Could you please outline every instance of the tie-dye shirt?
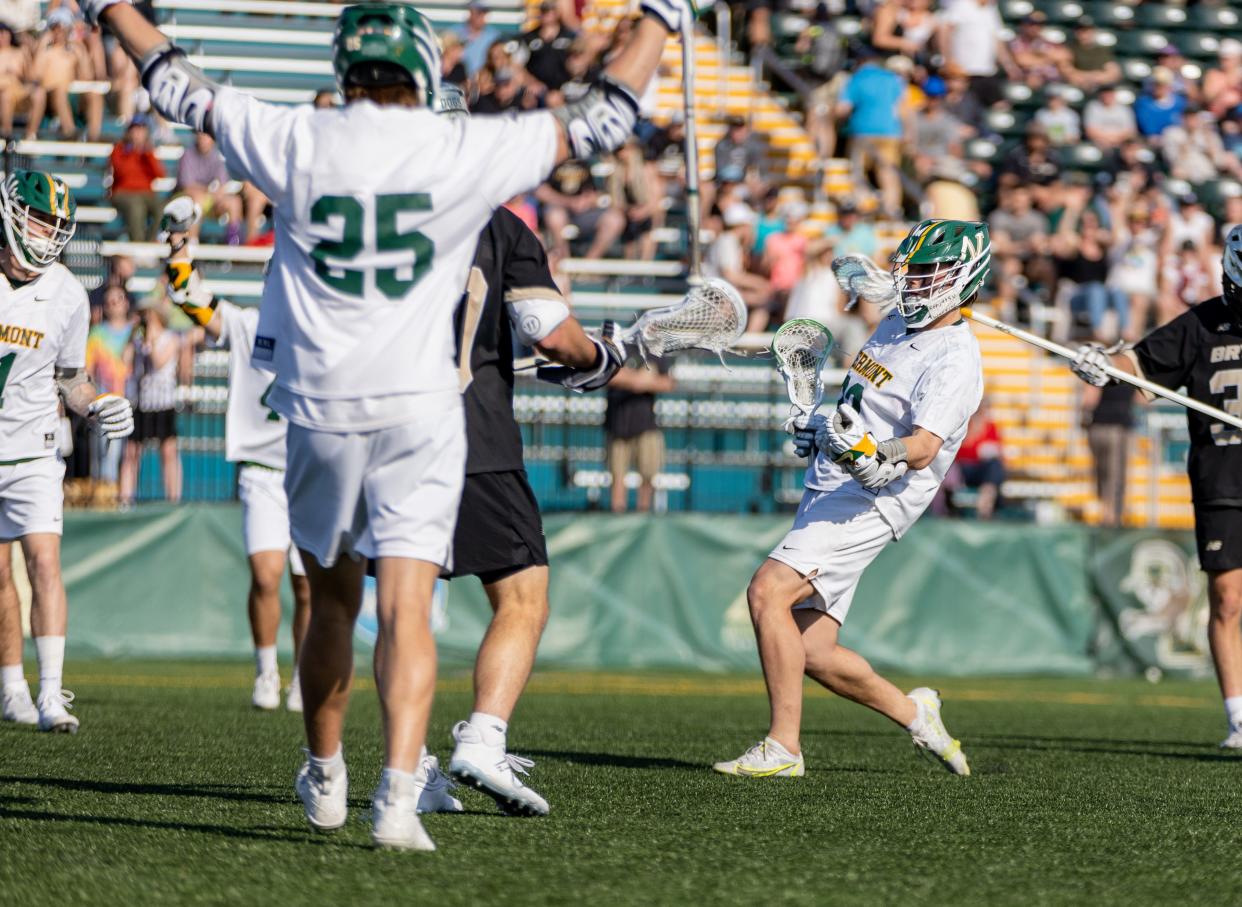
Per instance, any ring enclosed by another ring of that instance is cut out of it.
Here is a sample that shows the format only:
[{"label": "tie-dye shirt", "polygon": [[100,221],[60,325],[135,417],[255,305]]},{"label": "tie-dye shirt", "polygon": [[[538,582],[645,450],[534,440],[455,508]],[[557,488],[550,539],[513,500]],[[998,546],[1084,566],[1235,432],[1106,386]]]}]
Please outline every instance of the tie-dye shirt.
[{"label": "tie-dye shirt", "polygon": [[124,353],[132,334],[132,326],[127,323],[117,329],[104,322],[93,326],[88,335],[86,357],[86,367],[99,392],[125,395],[129,370],[124,360]]}]

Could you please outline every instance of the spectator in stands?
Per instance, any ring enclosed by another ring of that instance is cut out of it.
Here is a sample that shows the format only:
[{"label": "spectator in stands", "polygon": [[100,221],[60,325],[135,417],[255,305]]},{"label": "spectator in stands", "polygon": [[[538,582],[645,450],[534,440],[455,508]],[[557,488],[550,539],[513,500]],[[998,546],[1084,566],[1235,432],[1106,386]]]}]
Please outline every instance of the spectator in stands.
[{"label": "spectator in stands", "polygon": [[441,32],[439,36],[441,48],[441,78],[443,82],[464,86],[468,83],[470,74],[467,69],[464,59],[464,46],[457,33],[450,31]]},{"label": "spectator in stands", "polygon": [[1098,94],[1085,105],[1082,119],[1084,132],[1088,141],[1101,149],[1115,149],[1138,134],[1134,112],[1130,106],[1121,103],[1118,99],[1115,85],[1107,84],[1100,87]]},{"label": "spectator in stands", "polygon": [[1061,165],[1042,127],[1038,123],[1030,122],[1027,127],[1022,143],[1009,151],[1004,157],[1000,166],[1000,184],[1005,187],[1020,186],[1029,189],[1037,206],[1045,212],[1054,210],[1058,203],[1056,187],[1061,175]]},{"label": "spectator in stands", "polygon": [[245,244],[250,245],[270,245],[274,240],[274,234],[269,221],[267,233],[262,233],[259,227],[263,224],[269,204],[268,200],[254,184],[249,182],[243,182],[241,195],[245,221]]},{"label": "spectator in stands", "polygon": [[873,224],[863,216],[853,198],[846,197],[839,200],[836,205],[837,215],[837,222],[825,230],[825,237],[833,242],[837,256],[860,254],[874,259],[877,255],[879,240]]},{"label": "spectator in stands", "polygon": [[1081,138],[1081,124],[1079,115],[1069,104],[1063,91],[1059,90],[1060,86],[1049,86],[1045,106],[1036,112],[1033,120],[1043,131],[1052,146],[1057,147],[1078,143]]},{"label": "spectator in stands", "polygon": [[915,174],[923,182],[931,176],[935,163],[949,157],[961,158],[963,153],[963,143],[969,134],[969,128],[945,108],[944,100],[947,90],[944,80],[937,76],[932,76],[923,83],[924,103],[912,116],[910,133],[908,137],[907,152],[913,163]]},{"label": "spectator in stands", "polygon": [[972,91],[986,107],[1004,98],[1001,68],[1011,81],[1020,81],[1023,75],[1014,61],[1002,36],[1004,25],[995,0],[959,0],[939,13],[939,45],[945,57],[945,64],[959,66],[970,79]]},{"label": "spectator in stands", "polygon": [[1047,20],[1045,14],[1037,10],[1030,13],[1021,20],[1017,34],[1008,45],[1009,50],[1025,84],[1032,89],[1037,89],[1056,80],[1070,57],[1065,48],[1043,35]]},{"label": "spectator in stands", "polygon": [[855,179],[861,182],[868,171],[874,171],[884,213],[891,217],[900,217],[902,189],[899,169],[902,161],[902,141],[908,130],[910,110],[906,100],[907,84],[905,79],[891,68],[880,64],[879,59],[863,51],[861,64],[850,77],[837,104],[836,115],[838,120],[846,120],[844,131],[848,138],[848,151]]},{"label": "spectator in stands", "polygon": [[943,105],[946,111],[965,125],[969,131],[968,138],[981,133],[985,125],[985,111],[980,101],[970,90],[970,80],[963,69],[955,64],[949,64],[941,68],[940,76],[944,79],[947,90]]},{"label": "spectator in stands", "polygon": [[1220,42],[1218,53],[1218,65],[1208,71],[1203,80],[1202,97],[1203,103],[1212,114],[1220,119],[1242,106],[1242,42],[1234,38],[1226,38]]},{"label": "spectator in stands", "polygon": [[68,141],[76,137],[76,124],[69,95],[70,87],[86,64],[84,49],[70,39],[73,26],[73,15],[68,9],[60,8],[49,14],[47,32],[40,38],[34,52],[31,74],[34,87],[30,99],[30,113],[26,133],[26,139],[36,139],[45,113],[49,108],[57,120],[61,136]]},{"label": "spectator in stands", "polygon": [[770,321],[772,297],[771,285],[767,279],[750,268],[747,253],[753,246],[753,230],[756,219],[755,212],[739,200],[728,203],[721,213],[722,228],[708,250],[705,264],[711,273],[731,283],[738,291],[749,309],[748,330],[760,332]]},{"label": "spectator in stands", "polygon": [[667,360],[657,358],[651,361],[652,368],[626,367],[616,373],[607,388],[607,406],[604,419],[607,465],[611,480],[610,504],[613,513],[624,513],[629,505],[626,478],[632,466],[637,469],[640,481],[637,493],[636,508],[637,512],[649,512],[652,507],[655,480],[663,466],[664,454],[664,440],[655,415],[656,394],[673,392],[676,384],[670,375]]},{"label": "spectator in stands", "polygon": [[1158,297],[1161,275],[1159,251],[1163,240],[1163,231],[1152,221],[1151,210],[1144,200],[1137,196],[1132,186],[1123,183],[1114,194],[1110,204],[1114,238],[1108,281],[1109,286],[1124,293],[1129,301],[1131,313],[1129,330],[1121,332],[1124,340],[1135,341],[1145,332],[1147,320]]},{"label": "spectator in stands", "polygon": [[13,122],[17,107],[30,96],[29,72],[30,60],[26,50],[17,44],[15,34],[6,26],[0,26],[0,138],[8,139],[13,137]]},{"label": "spectator in stands", "polygon": [[992,247],[993,271],[997,278],[998,301],[1003,311],[1011,317],[1016,311],[1018,291],[1026,286],[1037,285],[1050,288],[1052,283],[1048,257],[1050,250],[1050,234],[1048,220],[1044,214],[1033,206],[1031,192],[1026,186],[1016,185],[1001,190],[999,207],[989,218]]},{"label": "spectator in stands", "polygon": [[1101,505],[1101,526],[1121,526],[1124,508],[1129,453],[1132,448],[1131,435],[1134,422],[1133,407],[1136,391],[1131,385],[1119,382],[1101,388],[1090,386],[1084,388],[1081,401],[1082,420],[1086,431],[1093,462],[1093,474],[1097,496]]},{"label": "spectator in stands", "polygon": [[1005,476],[1002,441],[998,426],[989,414],[986,400],[969,419],[967,431],[954,463],[960,472],[962,486],[977,490],[976,515],[979,520],[991,520],[995,513]]},{"label": "spectator in stands", "polygon": [[139,99],[145,92],[140,83],[140,77],[137,67],[119,42],[112,42],[107,52],[106,69],[111,86],[110,98],[113,111],[119,124],[128,123],[135,115]]},{"label": "spectator in stands", "polygon": [[162,201],[153,188],[154,180],[165,177],[164,167],[156,156],[145,117],[136,117],[128,126],[121,141],[114,146],[110,156],[111,181],[111,198],[122,219],[130,240],[136,242],[153,241],[162,211]]},{"label": "spectator in stands", "polygon": [[[1156,52],[1156,64],[1153,70],[1160,68],[1167,69],[1173,75],[1172,86],[1175,93],[1182,96],[1190,104],[1199,105],[1201,94],[1197,80],[1187,77],[1183,70],[1186,66],[1186,61],[1179,48],[1172,44],[1167,44]],[[1198,72],[1198,66],[1193,71]]]},{"label": "spectator in stands", "polygon": [[147,441],[157,441],[165,500],[175,503],[181,499],[181,467],[177,446],[176,414],[177,370],[182,348],[181,337],[169,328],[170,313],[160,289],[139,303],[140,323],[133,336],[131,399],[135,399],[135,430],[126,447],[122,465],[120,494],[122,505],[132,504],[137,490],[142,451]]},{"label": "spectator in stands", "polygon": [[799,197],[792,197],[781,205],[780,212],[784,228],[767,236],[762,253],[762,269],[767,275],[773,295],[772,308],[778,315],[783,312],[792,292],[802,279],[805,271],[808,240],[804,227],[809,210],[806,201]]},{"label": "spectator in stands", "polygon": [[633,136],[617,154],[617,163],[608,179],[610,198],[619,199],[627,221],[621,237],[627,259],[651,260],[655,257],[656,245],[652,230],[664,223],[663,197],[658,194],[658,185],[652,185],[640,142]]},{"label": "spectator in stands", "polygon": [[748,119],[737,115],[728,117],[726,133],[715,146],[715,182],[717,186],[725,182],[743,184],[751,194],[752,198],[761,199],[767,187],[768,169],[766,148],[762,139],[752,131]]},{"label": "spectator in stands", "polygon": [[487,74],[487,78],[480,81],[480,85],[487,84],[489,88],[480,95],[472,107],[472,112],[480,114],[493,114],[513,110],[523,109],[526,105],[526,92],[517,72],[511,68],[503,67]]},{"label": "spectator in stands", "polygon": [[1165,324],[1206,299],[1211,298],[1215,292],[1213,277],[1205,265],[1203,254],[1193,241],[1185,240],[1174,255],[1162,258],[1164,268],[1163,281],[1164,290],[1159,301],[1158,320],[1160,324]]},{"label": "spectator in stands", "polygon": [[1078,88],[1089,91],[1115,85],[1120,79],[1122,74],[1111,47],[1101,42],[1094,21],[1088,16],[1080,16],[1074,27],[1074,37],[1070,44],[1069,58],[1061,61],[1062,76]]},{"label": "spectator in stands", "polygon": [[1052,249],[1061,279],[1068,282],[1069,308],[1073,316],[1087,316],[1093,340],[1109,343],[1119,335],[1129,334],[1130,304],[1128,297],[1118,289],[1107,285],[1110,266],[1111,231],[1102,225],[1098,212],[1089,204],[1089,195],[1073,193],[1059,221],[1056,234],[1052,237]]},{"label": "spectator in stands", "polygon": [[1198,198],[1193,192],[1188,192],[1178,197],[1176,206],[1170,213],[1164,254],[1170,254],[1184,243],[1189,242],[1203,251],[1203,261],[1206,268],[1217,255],[1215,236],[1216,230],[1214,219],[1203,207]]},{"label": "spectator in stands", "polygon": [[527,48],[529,55],[526,65],[527,71],[535,82],[537,91],[542,94],[548,91],[557,91],[573,77],[567,63],[574,43],[575,33],[564,24],[556,0],[545,0],[539,6],[539,18],[534,28],[521,34],[519,39]]},{"label": "spectator in stands", "polygon": [[463,45],[463,62],[469,76],[473,77],[482,69],[487,60],[489,49],[500,36],[500,32],[485,22],[489,11],[487,4],[478,0],[473,0],[467,6],[467,20],[455,30],[458,37]]},{"label": "spectator in stands", "polygon": [[619,200],[597,190],[588,164],[572,159],[561,164],[535,194],[542,206],[544,226],[551,237],[551,255],[558,260],[570,256],[570,238],[566,228],[573,226],[578,238],[589,243],[586,258],[602,258],[625,231],[626,225],[624,206]]},{"label": "spectator in stands", "polygon": [[[99,393],[109,393],[125,397],[133,358],[133,348],[130,342],[134,327],[130,314],[130,301],[124,286],[107,282],[103,296],[102,319],[89,330],[86,349],[86,368]],[[95,485],[93,504],[112,508],[117,502],[120,463],[126,444],[112,443],[98,433],[92,433],[94,448],[93,454]]]},{"label": "spectator in stands", "polygon": [[1178,122],[1164,130],[1161,144],[1164,157],[1171,176],[1193,183],[1209,182],[1224,173],[1237,178],[1242,177],[1242,161],[1227,152],[1216,126],[1215,119],[1209,111],[1197,111],[1185,110]]},{"label": "spectator in stands", "polygon": [[1157,67],[1153,72],[1149,85],[1136,99],[1134,109],[1139,134],[1158,144],[1164,132],[1179,121],[1187,105],[1185,97],[1174,90],[1175,75],[1167,67]]},{"label": "spectator in stands", "polygon": [[223,218],[226,224],[226,240],[229,245],[239,245],[242,240],[242,198],[228,190],[229,177],[223,158],[210,135],[206,133],[197,133],[193,144],[184,150],[178,165],[176,192],[187,195],[201,206],[203,217],[191,230],[191,237],[197,239],[203,221],[209,217]]},{"label": "spectator in stands", "polygon": [[89,292],[88,299],[91,311],[91,324],[97,324],[103,319],[106,297],[109,290],[115,287],[121,289],[126,297],[126,307],[127,313],[132,310],[135,304],[135,299],[128,289],[128,281],[134,276],[135,268],[133,260],[126,255],[114,255],[107,258],[107,271],[104,281],[97,287]]},{"label": "spectator in stands", "polygon": [[335,89],[330,89],[324,88],[316,91],[312,101],[312,106],[316,109],[330,109],[337,106],[337,93]]},{"label": "spectator in stands", "polygon": [[878,50],[889,53],[895,53],[917,61],[926,61],[930,52],[930,46],[937,30],[937,22],[931,0],[888,0],[877,5],[873,14],[872,45]]}]

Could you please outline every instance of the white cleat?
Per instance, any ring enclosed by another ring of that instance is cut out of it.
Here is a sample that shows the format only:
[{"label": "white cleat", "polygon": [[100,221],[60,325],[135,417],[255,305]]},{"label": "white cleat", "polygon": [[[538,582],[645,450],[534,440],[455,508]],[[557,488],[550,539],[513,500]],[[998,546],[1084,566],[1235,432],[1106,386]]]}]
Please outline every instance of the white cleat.
[{"label": "white cleat", "polygon": [[279,707],[281,689],[280,678],[278,672],[265,672],[256,676],[254,683],[252,695],[252,707],[263,710],[274,710]]},{"label": "white cleat", "polygon": [[395,773],[385,769],[382,773],[380,783],[373,797],[372,827],[372,839],[376,847],[394,849],[420,851],[435,851],[435,845],[423,827],[418,816],[421,792],[424,788],[425,775],[422,766],[412,778],[404,773]]},{"label": "white cleat", "polygon": [[347,813],[348,778],[343,756],[325,770],[317,769],[310,761],[309,756],[300,769],[295,780],[295,789],[304,806],[306,817],[312,827],[321,832],[335,831],[345,824]]},{"label": "white cleat", "polygon": [[518,774],[526,774],[534,764],[531,760],[507,753],[503,745],[493,746],[485,743],[481,732],[467,721],[461,721],[452,730],[456,744],[449,766],[449,773],[454,780],[480,791],[493,799],[503,813],[514,816],[547,816],[550,808],[546,800],[519,779]]},{"label": "white cleat", "polygon": [[766,738],[753,746],[737,759],[713,764],[713,770],[719,773],[732,776],[755,778],[783,777],[796,778],[805,775],[805,765],[802,755],[793,755],[782,745],[771,737]]},{"label": "white cleat", "polygon": [[940,714],[941,700],[938,691],[923,687],[912,690],[907,696],[916,704],[918,711],[913,728],[909,730],[917,750],[931,754],[951,773],[960,776],[970,776],[970,769],[959,741],[949,735]]},{"label": "white cleat", "polygon": [[37,725],[39,721],[39,712],[35,705],[30,692],[29,686],[24,682],[4,687],[0,701],[0,719],[6,721],[24,725]]},{"label": "white cleat", "polygon": [[79,728],[79,720],[66,710],[71,707],[75,697],[71,691],[61,690],[50,694],[40,693],[37,706],[39,731],[75,734]]},{"label": "white cleat", "polygon": [[303,707],[302,696],[300,687],[300,683],[296,678],[287,689],[285,702],[286,710],[293,713],[303,713]]},{"label": "white cleat", "polygon": [[463,811],[463,804],[450,792],[458,786],[440,770],[438,758],[432,755],[424,755],[421,764],[422,787],[418,797],[417,810],[419,814],[434,813],[454,813]]},{"label": "white cleat", "polygon": [[1223,749],[1242,750],[1242,729],[1231,730],[1231,733],[1218,745]]}]

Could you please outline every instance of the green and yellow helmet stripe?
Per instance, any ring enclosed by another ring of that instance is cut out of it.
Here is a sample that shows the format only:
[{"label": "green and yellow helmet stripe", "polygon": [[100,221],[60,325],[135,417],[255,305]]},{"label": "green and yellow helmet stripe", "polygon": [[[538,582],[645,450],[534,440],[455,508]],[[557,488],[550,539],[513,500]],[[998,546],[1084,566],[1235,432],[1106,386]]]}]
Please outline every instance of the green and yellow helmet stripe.
[{"label": "green and yellow helmet stripe", "polygon": [[[0,183],[0,206],[5,244],[21,267],[36,272],[44,271],[56,261],[76,230],[76,203],[66,182],[53,174],[41,171],[13,170]],[[41,223],[32,227],[32,217]]]}]

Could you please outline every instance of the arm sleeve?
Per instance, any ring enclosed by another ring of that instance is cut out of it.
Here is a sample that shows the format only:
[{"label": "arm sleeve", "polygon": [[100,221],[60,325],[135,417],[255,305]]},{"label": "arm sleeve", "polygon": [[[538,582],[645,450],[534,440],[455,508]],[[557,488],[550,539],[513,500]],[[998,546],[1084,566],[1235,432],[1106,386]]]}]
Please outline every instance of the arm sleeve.
[{"label": "arm sleeve", "polygon": [[90,325],[89,304],[84,290],[80,286],[76,286],[75,303],[66,328],[65,338],[58,352],[55,366],[61,368],[84,368],[86,363],[86,346]]},{"label": "arm sleeve", "polygon": [[1129,353],[1132,360],[1139,368],[1144,378],[1174,390],[1185,384],[1190,374],[1195,358],[1192,328],[1194,324],[1193,311],[1185,313],[1167,324],[1153,331],[1137,343]]},{"label": "arm sleeve", "polygon": [[211,114],[211,124],[221,153],[230,172],[238,178],[254,183],[269,199],[278,204],[287,197],[291,156],[288,152],[288,144],[297,116],[297,108],[267,104],[234,89],[221,87],[215,96]]},{"label": "arm sleeve", "polygon": [[536,189],[549,175],[555,166],[558,143],[558,125],[553,115],[544,111],[506,116],[482,116],[470,119],[464,125],[460,159],[477,181],[478,190],[492,208],[496,208],[515,196]]},{"label": "arm sleeve", "polygon": [[963,427],[978,407],[982,394],[982,380],[977,360],[959,355],[945,360],[943,364],[927,371],[915,386],[912,402],[913,425],[931,432],[943,440],[947,440]]}]

